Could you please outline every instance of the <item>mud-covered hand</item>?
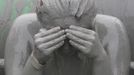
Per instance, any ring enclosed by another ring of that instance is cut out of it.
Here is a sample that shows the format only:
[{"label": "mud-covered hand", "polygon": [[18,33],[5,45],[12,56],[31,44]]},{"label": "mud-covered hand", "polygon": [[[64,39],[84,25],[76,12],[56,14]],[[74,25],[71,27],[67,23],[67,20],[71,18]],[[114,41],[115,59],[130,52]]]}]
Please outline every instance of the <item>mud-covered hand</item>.
[{"label": "mud-covered hand", "polygon": [[35,56],[39,61],[40,62],[42,63],[46,61],[45,58],[46,58],[52,54],[55,50],[64,44],[64,39],[66,38],[65,31],[60,29],[60,27],[57,27],[53,28],[49,30],[44,29],[40,29],[39,33],[38,33],[34,36],[35,40],[35,44],[36,48],[34,55],[35,53]]},{"label": "mud-covered hand", "polygon": [[72,25],[69,27],[70,28],[65,30],[66,34],[66,36],[71,40],[69,41],[71,45],[75,47],[79,50],[81,50],[79,51],[91,57],[99,57],[100,58],[106,55],[106,53],[101,43],[100,42],[100,41],[96,32],[92,30],[76,26]]}]

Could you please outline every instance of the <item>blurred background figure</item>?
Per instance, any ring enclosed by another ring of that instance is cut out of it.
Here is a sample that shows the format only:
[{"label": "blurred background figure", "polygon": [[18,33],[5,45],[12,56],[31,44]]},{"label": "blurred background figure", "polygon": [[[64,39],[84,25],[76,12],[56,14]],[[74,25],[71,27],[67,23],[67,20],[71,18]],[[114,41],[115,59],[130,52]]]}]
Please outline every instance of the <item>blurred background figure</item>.
[{"label": "blurred background figure", "polygon": [[[34,3],[35,5],[37,0],[0,0],[0,59],[3,59],[4,57],[4,51],[6,38],[8,34],[8,30],[9,31],[13,21],[16,17],[20,15],[25,13],[34,12],[35,10]],[[134,39],[134,33],[133,35],[134,29],[134,8],[133,10],[134,4],[134,0],[96,0],[96,4],[99,11],[97,12],[104,14],[111,15],[117,17],[122,20],[125,26],[126,27],[130,42],[131,50],[131,61],[134,61],[134,41],[133,37]],[[3,65],[4,60],[0,60],[0,75],[4,75],[4,69],[3,67],[4,63]],[[134,64],[132,62],[131,64],[131,68],[133,68],[133,69],[130,70],[130,75],[134,75]]]}]

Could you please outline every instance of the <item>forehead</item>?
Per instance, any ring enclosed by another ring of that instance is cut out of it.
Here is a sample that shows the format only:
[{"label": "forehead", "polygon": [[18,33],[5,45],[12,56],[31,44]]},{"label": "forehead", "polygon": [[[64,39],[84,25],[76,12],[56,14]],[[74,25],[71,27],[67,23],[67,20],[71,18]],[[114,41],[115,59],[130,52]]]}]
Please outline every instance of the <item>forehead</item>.
[{"label": "forehead", "polygon": [[50,20],[49,21],[46,25],[42,25],[45,27],[43,28],[49,29],[59,26],[64,29],[66,29],[71,25],[80,26],[81,27],[88,28],[88,29],[92,27],[92,22],[88,16],[85,16],[83,17],[79,20],[78,21],[75,17],[71,16],[67,16],[69,17],[63,17],[57,18]]},{"label": "forehead", "polygon": [[39,3],[38,7],[42,10],[40,11],[43,11],[49,14],[50,15],[52,16],[50,17],[55,17],[64,16],[71,15],[80,17],[83,13],[87,13],[90,8],[91,10],[91,7],[94,7],[94,3],[92,2],[95,0],[41,0]]}]

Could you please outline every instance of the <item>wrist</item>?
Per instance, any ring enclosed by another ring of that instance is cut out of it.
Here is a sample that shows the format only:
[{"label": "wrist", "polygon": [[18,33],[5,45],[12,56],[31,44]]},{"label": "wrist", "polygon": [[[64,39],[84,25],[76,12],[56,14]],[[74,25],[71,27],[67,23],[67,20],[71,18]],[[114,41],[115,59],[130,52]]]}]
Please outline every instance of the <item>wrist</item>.
[{"label": "wrist", "polygon": [[45,65],[40,64],[36,57],[33,55],[33,52],[31,55],[31,63],[34,68],[38,70],[41,70]]},{"label": "wrist", "polygon": [[33,51],[33,56],[37,59],[40,64],[45,65],[49,58],[49,56],[46,56],[38,50],[34,50],[36,51]]}]

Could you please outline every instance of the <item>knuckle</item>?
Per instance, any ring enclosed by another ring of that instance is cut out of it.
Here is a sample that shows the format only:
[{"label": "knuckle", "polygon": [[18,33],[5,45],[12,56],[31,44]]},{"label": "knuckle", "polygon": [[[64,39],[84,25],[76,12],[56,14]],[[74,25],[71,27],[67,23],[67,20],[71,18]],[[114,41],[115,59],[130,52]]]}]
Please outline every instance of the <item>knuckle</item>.
[{"label": "knuckle", "polygon": [[38,37],[39,33],[38,33],[34,35],[34,39],[36,39]]}]

